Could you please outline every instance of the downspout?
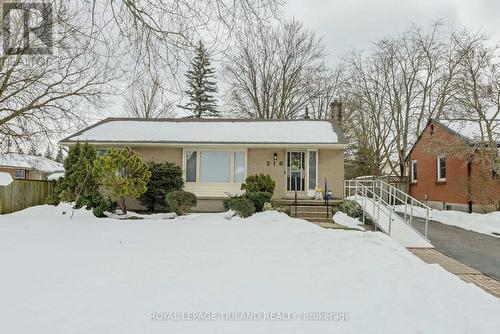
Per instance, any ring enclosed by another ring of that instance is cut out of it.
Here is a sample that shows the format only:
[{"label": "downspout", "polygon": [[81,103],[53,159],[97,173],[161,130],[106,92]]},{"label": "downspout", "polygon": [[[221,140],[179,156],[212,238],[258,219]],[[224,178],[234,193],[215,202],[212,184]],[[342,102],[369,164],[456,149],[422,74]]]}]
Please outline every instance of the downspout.
[{"label": "downspout", "polygon": [[472,213],[472,205],[473,201],[472,188],[472,161],[473,157],[472,156],[468,159],[467,166],[467,186],[468,206],[468,213]]}]

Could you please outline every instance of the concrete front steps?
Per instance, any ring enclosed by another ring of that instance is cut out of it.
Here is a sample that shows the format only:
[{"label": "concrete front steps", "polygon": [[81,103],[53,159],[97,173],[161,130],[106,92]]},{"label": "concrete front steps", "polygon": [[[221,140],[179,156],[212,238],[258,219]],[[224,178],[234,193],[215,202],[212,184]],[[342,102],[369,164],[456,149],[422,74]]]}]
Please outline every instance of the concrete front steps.
[{"label": "concrete front steps", "polygon": [[295,206],[290,206],[290,215],[297,218],[306,220],[322,227],[329,228],[343,228],[339,225],[334,223],[332,217],[332,206],[328,206],[328,213],[327,211],[327,207],[318,205],[310,206],[306,206],[302,205],[297,207],[297,211],[295,211]]}]

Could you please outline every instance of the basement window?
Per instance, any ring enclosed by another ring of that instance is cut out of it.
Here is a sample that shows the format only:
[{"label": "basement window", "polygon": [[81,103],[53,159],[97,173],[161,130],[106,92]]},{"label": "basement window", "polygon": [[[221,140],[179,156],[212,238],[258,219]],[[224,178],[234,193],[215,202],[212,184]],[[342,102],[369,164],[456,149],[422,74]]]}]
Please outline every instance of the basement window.
[{"label": "basement window", "polygon": [[437,181],[440,182],[445,182],[446,180],[446,158],[441,156],[438,156],[437,159]]}]

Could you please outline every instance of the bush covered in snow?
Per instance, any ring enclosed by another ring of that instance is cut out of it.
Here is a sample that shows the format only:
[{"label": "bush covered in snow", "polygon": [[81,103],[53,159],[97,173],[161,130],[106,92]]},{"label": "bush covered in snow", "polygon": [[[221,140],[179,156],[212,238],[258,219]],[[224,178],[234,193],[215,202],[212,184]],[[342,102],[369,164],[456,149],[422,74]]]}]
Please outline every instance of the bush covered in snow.
[{"label": "bush covered in snow", "polygon": [[245,218],[250,216],[254,214],[256,210],[254,205],[250,199],[245,196],[238,197],[232,197],[224,201],[224,205],[227,210],[231,210],[241,217]]},{"label": "bush covered in snow", "polygon": [[183,189],[182,169],[176,164],[168,162],[149,162],[148,166],[151,176],[147,184],[147,191],[139,197],[139,201],[151,212],[167,212],[168,210],[165,201],[165,196],[172,191],[177,191]]},{"label": "bush covered in snow", "polygon": [[359,205],[359,204],[354,201],[348,200],[344,200],[336,209],[335,211],[338,211],[343,212],[349,216],[349,217],[356,218],[361,218],[362,216],[362,209]]},{"label": "bush covered in snow", "polygon": [[273,210],[273,206],[272,203],[268,202],[266,202],[265,204],[264,202],[263,211],[269,211]]},{"label": "bush covered in snow", "polygon": [[181,190],[177,191],[174,191],[167,194],[165,200],[167,207],[170,212],[174,212],[179,215],[182,215],[190,212],[192,208],[197,205],[197,198],[193,193]]}]

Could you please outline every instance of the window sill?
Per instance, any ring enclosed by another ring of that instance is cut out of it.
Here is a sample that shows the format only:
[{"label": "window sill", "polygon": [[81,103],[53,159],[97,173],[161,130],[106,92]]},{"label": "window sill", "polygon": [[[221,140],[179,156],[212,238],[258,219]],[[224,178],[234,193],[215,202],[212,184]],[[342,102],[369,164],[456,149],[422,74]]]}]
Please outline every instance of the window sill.
[{"label": "window sill", "polygon": [[436,181],[435,184],[438,185],[446,185],[446,180],[438,180],[440,181]]},{"label": "window sill", "polygon": [[413,185],[417,185],[417,180],[413,181],[410,181],[410,184]]}]

